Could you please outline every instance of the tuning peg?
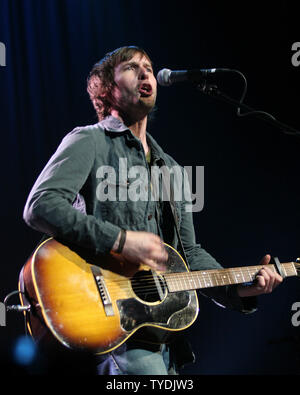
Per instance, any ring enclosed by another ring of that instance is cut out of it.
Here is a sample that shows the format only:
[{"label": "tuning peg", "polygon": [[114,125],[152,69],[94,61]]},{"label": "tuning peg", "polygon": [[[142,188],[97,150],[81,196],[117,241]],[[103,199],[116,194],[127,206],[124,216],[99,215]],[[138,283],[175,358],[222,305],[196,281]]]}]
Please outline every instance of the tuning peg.
[{"label": "tuning peg", "polygon": [[296,262],[299,263],[300,263],[300,258],[296,258]]}]

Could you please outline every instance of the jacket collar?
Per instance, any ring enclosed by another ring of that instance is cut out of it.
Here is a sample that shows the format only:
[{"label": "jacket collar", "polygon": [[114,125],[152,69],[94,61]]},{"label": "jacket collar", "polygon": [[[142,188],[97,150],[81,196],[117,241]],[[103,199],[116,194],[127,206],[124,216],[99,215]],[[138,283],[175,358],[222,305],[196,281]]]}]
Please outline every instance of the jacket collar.
[{"label": "jacket collar", "polygon": [[[99,123],[100,127],[110,132],[114,132],[116,133],[123,132],[127,130],[130,131],[124,124],[122,121],[110,115],[105,118]],[[164,153],[162,149],[153,137],[147,132],[147,140],[151,148],[151,149],[154,161],[155,160],[164,158]]]},{"label": "jacket collar", "polygon": [[128,129],[123,123],[122,121],[110,115],[109,115],[101,121],[100,122],[99,124],[102,128],[111,132],[122,132]]}]

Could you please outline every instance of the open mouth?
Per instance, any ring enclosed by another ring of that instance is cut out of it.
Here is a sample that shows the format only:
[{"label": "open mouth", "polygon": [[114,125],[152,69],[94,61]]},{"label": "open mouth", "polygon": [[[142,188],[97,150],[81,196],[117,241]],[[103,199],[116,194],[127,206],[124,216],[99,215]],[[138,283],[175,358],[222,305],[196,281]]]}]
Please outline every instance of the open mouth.
[{"label": "open mouth", "polygon": [[144,83],[138,88],[140,89],[138,89],[142,97],[147,97],[151,96],[152,92],[152,88],[150,84],[146,83]]}]

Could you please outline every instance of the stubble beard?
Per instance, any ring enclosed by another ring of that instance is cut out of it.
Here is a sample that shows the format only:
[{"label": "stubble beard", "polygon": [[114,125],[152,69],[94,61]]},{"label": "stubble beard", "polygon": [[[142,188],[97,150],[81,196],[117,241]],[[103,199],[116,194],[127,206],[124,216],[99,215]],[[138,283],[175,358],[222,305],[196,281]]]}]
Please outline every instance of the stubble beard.
[{"label": "stubble beard", "polygon": [[153,97],[143,97],[138,93],[139,97],[135,103],[128,104],[127,106],[121,106],[124,108],[119,108],[119,112],[124,120],[126,120],[125,124],[131,124],[134,122],[139,121],[147,116],[152,110],[155,106],[156,100],[156,95]]}]

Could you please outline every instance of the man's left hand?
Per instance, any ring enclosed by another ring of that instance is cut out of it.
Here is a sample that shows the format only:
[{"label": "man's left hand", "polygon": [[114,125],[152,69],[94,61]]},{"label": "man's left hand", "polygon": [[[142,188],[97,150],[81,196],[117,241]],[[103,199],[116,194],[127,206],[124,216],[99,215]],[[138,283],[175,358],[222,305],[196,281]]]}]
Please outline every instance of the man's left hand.
[{"label": "man's left hand", "polygon": [[283,280],[283,279],[278,273],[273,271],[268,267],[271,257],[270,255],[265,255],[261,261],[259,265],[264,265],[264,267],[260,269],[253,284],[247,286],[239,285],[237,290],[239,297],[255,296],[263,294],[271,293]]}]

